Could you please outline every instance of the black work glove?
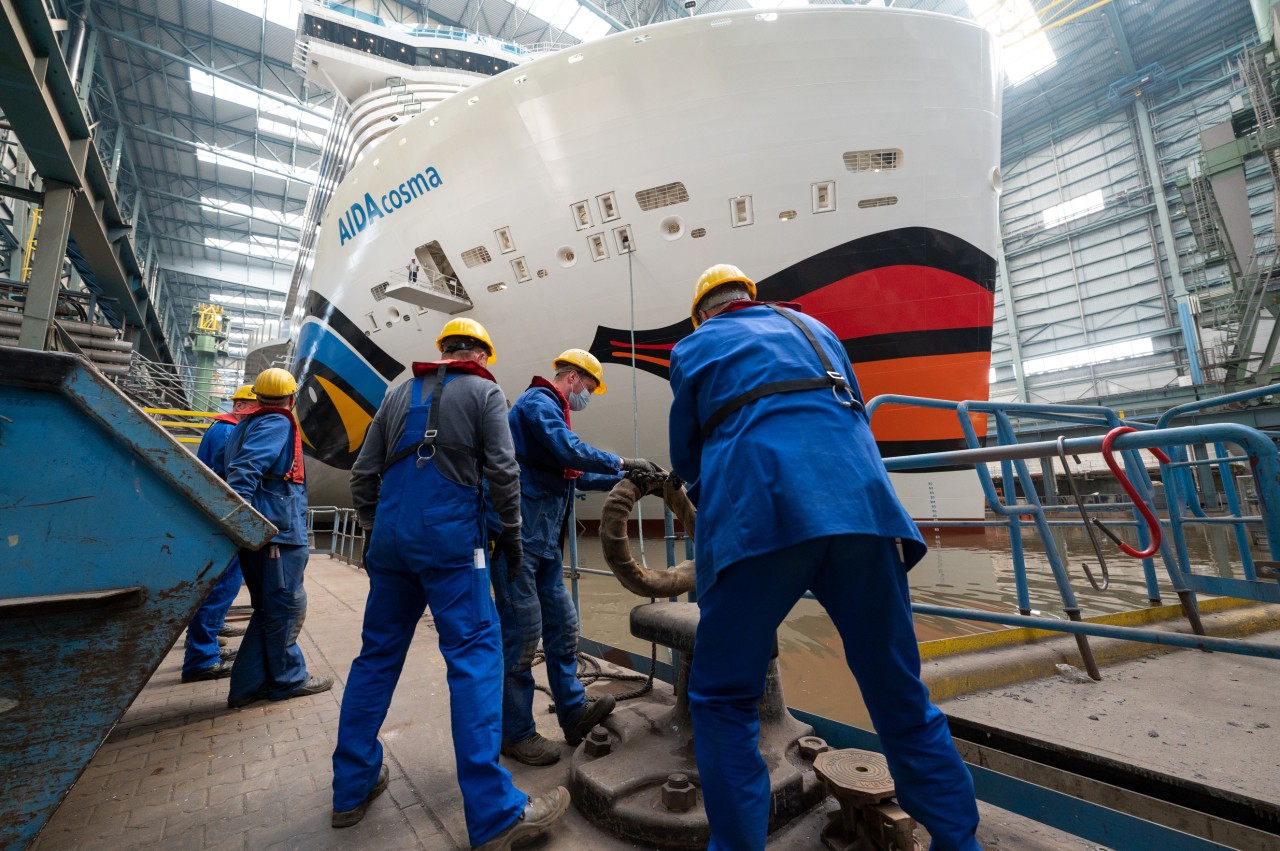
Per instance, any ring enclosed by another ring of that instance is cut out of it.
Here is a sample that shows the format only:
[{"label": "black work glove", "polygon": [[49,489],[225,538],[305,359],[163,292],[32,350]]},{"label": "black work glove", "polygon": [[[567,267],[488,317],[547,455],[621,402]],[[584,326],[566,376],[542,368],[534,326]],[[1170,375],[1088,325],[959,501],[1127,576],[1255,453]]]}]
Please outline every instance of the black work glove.
[{"label": "black work glove", "polygon": [[494,544],[494,556],[501,555],[506,559],[508,583],[513,583],[518,576],[522,566],[523,556],[523,547],[521,537],[521,528],[517,527],[504,527]]},{"label": "black work glove", "polygon": [[372,538],[373,526],[363,527],[364,537],[362,545],[361,561],[361,565],[367,567],[368,555]]},{"label": "black work glove", "polygon": [[644,458],[629,459],[621,458],[621,469],[627,479],[641,483],[651,479],[666,478],[667,472],[656,463]]}]

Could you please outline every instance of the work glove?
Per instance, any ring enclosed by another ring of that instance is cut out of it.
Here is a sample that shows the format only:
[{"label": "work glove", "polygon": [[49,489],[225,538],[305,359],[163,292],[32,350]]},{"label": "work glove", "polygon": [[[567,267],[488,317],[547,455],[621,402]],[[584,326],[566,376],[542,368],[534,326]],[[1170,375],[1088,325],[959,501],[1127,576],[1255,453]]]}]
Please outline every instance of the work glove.
[{"label": "work glove", "polygon": [[502,555],[505,559],[507,567],[507,577],[508,583],[513,583],[518,576],[522,566],[523,558],[523,547],[521,537],[521,530],[519,526],[509,527],[504,527],[494,544],[494,556]]},{"label": "work glove", "polygon": [[630,459],[621,458],[621,469],[625,478],[642,484],[651,480],[665,478],[668,472],[654,462],[643,458]]},{"label": "work glove", "polygon": [[654,462],[643,458],[631,459],[621,458],[621,467],[625,478],[644,488],[665,481],[669,473]]}]

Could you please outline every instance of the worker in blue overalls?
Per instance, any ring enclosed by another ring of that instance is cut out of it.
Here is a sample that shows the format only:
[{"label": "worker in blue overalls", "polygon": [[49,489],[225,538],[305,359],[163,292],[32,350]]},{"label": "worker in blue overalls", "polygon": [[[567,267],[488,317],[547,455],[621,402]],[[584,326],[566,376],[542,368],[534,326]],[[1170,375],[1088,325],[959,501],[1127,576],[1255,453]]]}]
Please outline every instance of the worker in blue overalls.
[{"label": "worker in blue overalls", "polygon": [[[225,571],[214,585],[188,626],[181,678],[184,683],[229,677],[236,649],[221,650],[219,636],[224,633],[225,618],[243,582],[238,556],[233,556]],[[198,445],[197,457],[221,478],[226,479],[224,448],[242,412],[254,406],[256,402],[251,385],[245,383],[232,394],[232,413],[217,415]],[[233,632],[239,636],[243,631]]]},{"label": "worker in blue overalls", "polygon": [[309,554],[306,526],[307,505],[300,431],[293,413],[297,383],[289,371],[271,367],[258,375],[253,386],[258,405],[243,412],[224,449],[227,484],[278,529],[276,536],[259,550],[241,549],[239,559],[254,610],[232,668],[227,705],[235,709],[261,699],[280,700],[323,692],[332,687],[332,677],[310,676],[297,640],[307,608],[303,577]]},{"label": "worker in blue overalls", "polygon": [[545,832],[569,807],[569,793],[562,786],[534,799],[514,787],[510,774],[499,763],[502,693],[502,641],[490,589],[482,482],[486,482],[501,529],[495,547],[513,564],[521,563],[520,485],[502,391],[486,368],[496,357],[488,332],[471,318],[448,321],[437,340],[441,361],[413,364],[414,379],[389,391],[369,427],[351,474],[352,500],[370,541],[365,561],[369,582],[360,655],[354,660],[343,696],[334,763],[332,827],[355,826],[387,784],[389,773],[377,735],[386,716],[416,628],[429,606],[448,671],[452,738],[470,845],[478,851],[502,851]]},{"label": "worker in blue overalls", "polygon": [[607,392],[600,360],[582,349],[569,349],[554,360],[554,380],[536,376],[507,415],[520,468],[524,563],[517,571],[504,563],[494,574],[494,590],[502,625],[506,674],[504,694],[502,753],[528,765],[548,765],[560,759],[560,747],[537,732],[532,710],[535,687],[531,666],[541,639],[549,685],[566,743],[574,747],[614,709],[615,699],[607,693],[589,702],[577,676],[578,616],[563,580],[563,535],[574,490],[610,490],[624,474],[661,471],[657,465],[644,459],[626,459],[586,444],[572,431],[569,412],[585,410],[592,396]]},{"label": "worker in blue overalls", "polygon": [[756,302],[756,284],[734,266],[720,265],[709,268],[696,283],[691,314],[696,331],[673,347],[671,362],[670,446],[674,471],[688,483],[697,508],[696,573],[700,617],[688,690],[697,762],[712,837],[710,849],[764,849],[771,801],[768,770],[758,750],[760,701],[777,628],[803,593],[811,590],[835,624],[886,755],[901,807],[928,829],[935,850],[975,851],[978,817],[972,781],[951,740],[946,721],[919,678],[920,659],[911,616],[907,571],[927,552],[916,526],[898,500],[879,456],[849,359],[839,339],[826,326],[790,307]]}]

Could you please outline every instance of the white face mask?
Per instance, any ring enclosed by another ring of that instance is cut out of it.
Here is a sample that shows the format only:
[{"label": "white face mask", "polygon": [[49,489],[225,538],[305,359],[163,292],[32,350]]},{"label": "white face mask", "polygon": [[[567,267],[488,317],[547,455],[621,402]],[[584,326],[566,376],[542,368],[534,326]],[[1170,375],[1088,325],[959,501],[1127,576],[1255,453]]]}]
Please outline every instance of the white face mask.
[{"label": "white face mask", "polygon": [[586,409],[590,401],[591,392],[585,388],[576,392],[573,392],[568,395],[568,403],[571,411],[577,412]]}]

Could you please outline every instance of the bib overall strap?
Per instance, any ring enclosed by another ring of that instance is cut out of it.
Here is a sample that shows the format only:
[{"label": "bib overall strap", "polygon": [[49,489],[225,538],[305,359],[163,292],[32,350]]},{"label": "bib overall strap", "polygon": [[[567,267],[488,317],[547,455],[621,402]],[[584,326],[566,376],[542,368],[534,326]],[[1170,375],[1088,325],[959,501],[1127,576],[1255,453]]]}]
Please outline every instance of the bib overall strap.
[{"label": "bib overall strap", "polygon": [[425,380],[416,381],[415,397],[410,400],[416,406],[421,405],[425,399],[431,398],[425,430],[420,441],[398,451],[388,458],[383,467],[383,473],[399,461],[411,455],[417,455],[417,465],[420,469],[434,456],[436,449],[435,443],[438,434],[439,414],[444,389],[446,385],[445,376],[447,365],[441,365],[428,385]]},{"label": "bib overall strap", "polygon": [[[702,428],[702,438],[707,439],[726,418],[744,406],[760,398],[775,394],[825,388],[829,387],[840,404],[855,410],[863,410],[862,404],[858,401],[843,375],[835,370],[827,354],[807,325],[792,312],[770,303],[769,308],[795,325],[803,334],[817,355],[825,374],[820,377],[800,378],[767,383],[745,392],[725,403],[710,416]],[[842,398],[841,393],[846,394],[847,398]]]}]

